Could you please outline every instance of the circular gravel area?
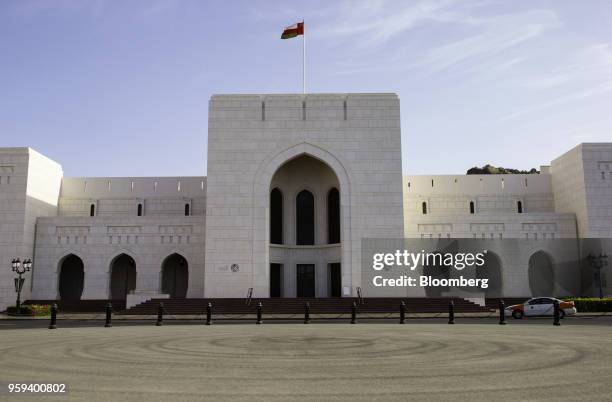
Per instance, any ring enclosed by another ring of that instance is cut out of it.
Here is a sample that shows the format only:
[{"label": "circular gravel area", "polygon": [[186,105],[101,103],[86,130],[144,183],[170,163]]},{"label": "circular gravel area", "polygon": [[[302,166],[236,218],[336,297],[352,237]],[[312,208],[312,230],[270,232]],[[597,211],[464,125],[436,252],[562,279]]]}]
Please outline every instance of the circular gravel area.
[{"label": "circular gravel area", "polygon": [[512,325],[500,326],[493,324],[448,325],[375,323],[354,325],[342,324],[266,324],[259,326],[247,324],[203,326],[199,325],[133,326],[102,328],[19,329],[2,331],[0,349],[0,381],[67,383],[69,392],[57,400],[144,400],[148,401],[215,400],[281,401],[300,400],[318,401],[333,400],[546,400],[610,400],[612,341],[610,326],[578,325],[555,327],[551,325]]}]

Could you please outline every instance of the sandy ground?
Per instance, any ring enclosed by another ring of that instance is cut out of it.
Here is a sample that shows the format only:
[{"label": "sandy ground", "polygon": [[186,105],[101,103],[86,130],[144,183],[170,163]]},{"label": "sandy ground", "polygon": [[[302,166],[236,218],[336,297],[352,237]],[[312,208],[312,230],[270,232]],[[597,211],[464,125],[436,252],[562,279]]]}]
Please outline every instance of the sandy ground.
[{"label": "sandy ground", "polygon": [[323,324],[239,324],[206,326],[193,324],[156,326],[74,327],[48,330],[43,327],[4,330],[0,332],[0,381],[5,389],[7,382],[67,383],[68,393],[60,396],[17,396],[0,393],[0,400],[80,400],[97,401],[136,400],[159,401],[208,400],[280,401],[373,400],[507,400],[591,401],[612,399],[612,326],[608,319],[554,327],[547,321],[500,326],[493,321],[476,321],[467,325],[453,325],[413,322],[403,326],[395,323]]}]

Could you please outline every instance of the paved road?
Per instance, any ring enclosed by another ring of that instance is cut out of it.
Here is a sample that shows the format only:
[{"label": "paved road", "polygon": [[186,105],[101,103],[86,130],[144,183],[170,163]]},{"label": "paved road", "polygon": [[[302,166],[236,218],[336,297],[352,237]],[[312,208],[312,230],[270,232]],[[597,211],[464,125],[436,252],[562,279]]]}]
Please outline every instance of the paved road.
[{"label": "paved road", "polygon": [[149,401],[186,400],[302,401],[413,400],[610,400],[612,341],[609,319],[566,319],[562,327],[553,327],[548,320],[524,320],[515,325],[498,326],[492,320],[470,319],[470,325],[445,325],[443,320],[413,321],[403,327],[395,323],[321,324],[252,325],[246,324],[204,326],[188,324],[163,326],[119,324],[113,328],[87,327],[63,327],[59,329],[30,328],[1,331],[0,348],[0,382],[29,380],[39,382],[64,382],[68,384],[68,400],[145,400]]},{"label": "paved road", "polygon": [[[8,329],[46,328],[49,323],[49,318],[33,319],[16,319],[6,318],[0,320],[0,331]],[[568,317],[560,321],[564,325],[595,325],[612,326],[612,315],[600,316],[580,316]],[[90,327],[104,327],[104,318],[101,316],[95,319],[85,318],[58,319],[58,325],[61,328]],[[475,324],[498,325],[498,320],[497,316],[485,317],[462,317],[458,315],[455,320],[457,325]],[[552,325],[552,317],[532,317],[519,320],[507,318],[507,325]],[[113,319],[113,326],[152,326],[156,321],[155,317],[148,319],[131,319],[124,317],[120,319]],[[167,326],[182,325],[203,325],[205,321],[203,317],[198,319],[181,319],[179,315],[173,318],[166,317],[163,324]],[[446,315],[435,318],[408,318],[406,325],[421,324],[434,324],[447,325],[448,319]],[[246,325],[255,323],[255,318],[249,320],[245,319],[233,320],[229,319],[215,320],[213,325]],[[397,323],[398,318],[386,319],[368,319],[359,317],[358,323],[381,324],[390,324]],[[311,323],[336,325],[349,323],[350,319],[313,319]],[[264,318],[265,324],[295,324],[300,323],[301,319],[288,320],[284,319],[268,319]]]}]

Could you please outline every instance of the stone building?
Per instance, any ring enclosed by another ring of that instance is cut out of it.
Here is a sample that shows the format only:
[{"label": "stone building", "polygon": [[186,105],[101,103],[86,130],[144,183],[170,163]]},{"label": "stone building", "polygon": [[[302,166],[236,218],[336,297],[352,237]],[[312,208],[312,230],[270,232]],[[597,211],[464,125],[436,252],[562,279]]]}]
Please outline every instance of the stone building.
[{"label": "stone building", "polygon": [[[499,286],[505,295],[528,296],[535,292],[529,285],[530,267],[543,264],[553,276],[557,267],[542,242],[553,239],[592,239],[577,248],[579,254],[610,252],[612,233],[612,143],[581,144],[541,168],[541,174],[493,175],[402,176],[399,98],[394,94],[313,94],[305,95],[213,95],[209,104],[208,177],[66,178],[60,165],[29,148],[0,148],[0,259],[7,268],[0,271],[0,309],[14,302],[13,275],[9,268],[13,257],[32,257],[34,263],[24,290],[24,299],[47,300],[125,300],[128,307],[154,297],[244,297],[250,287],[255,297],[331,297],[352,296],[361,284],[363,238],[465,239],[522,239],[530,242],[530,251],[511,255],[498,252]],[[556,292],[591,294],[595,291],[588,267],[576,265],[571,290],[551,289]],[[605,293],[612,293],[605,279],[603,275]]]}]

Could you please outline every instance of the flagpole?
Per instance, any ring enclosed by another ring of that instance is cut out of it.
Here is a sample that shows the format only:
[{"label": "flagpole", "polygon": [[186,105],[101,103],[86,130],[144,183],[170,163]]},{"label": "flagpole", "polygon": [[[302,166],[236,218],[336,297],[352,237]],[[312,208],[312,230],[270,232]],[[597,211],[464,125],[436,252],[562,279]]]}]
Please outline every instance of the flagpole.
[{"label": "flagpole", "polygon": [[305,36],[305,32],[304,19],[302,22],[304,28],[303,39],[303,94],[306,94],[306,60],[305,62],[306,56]]}]

